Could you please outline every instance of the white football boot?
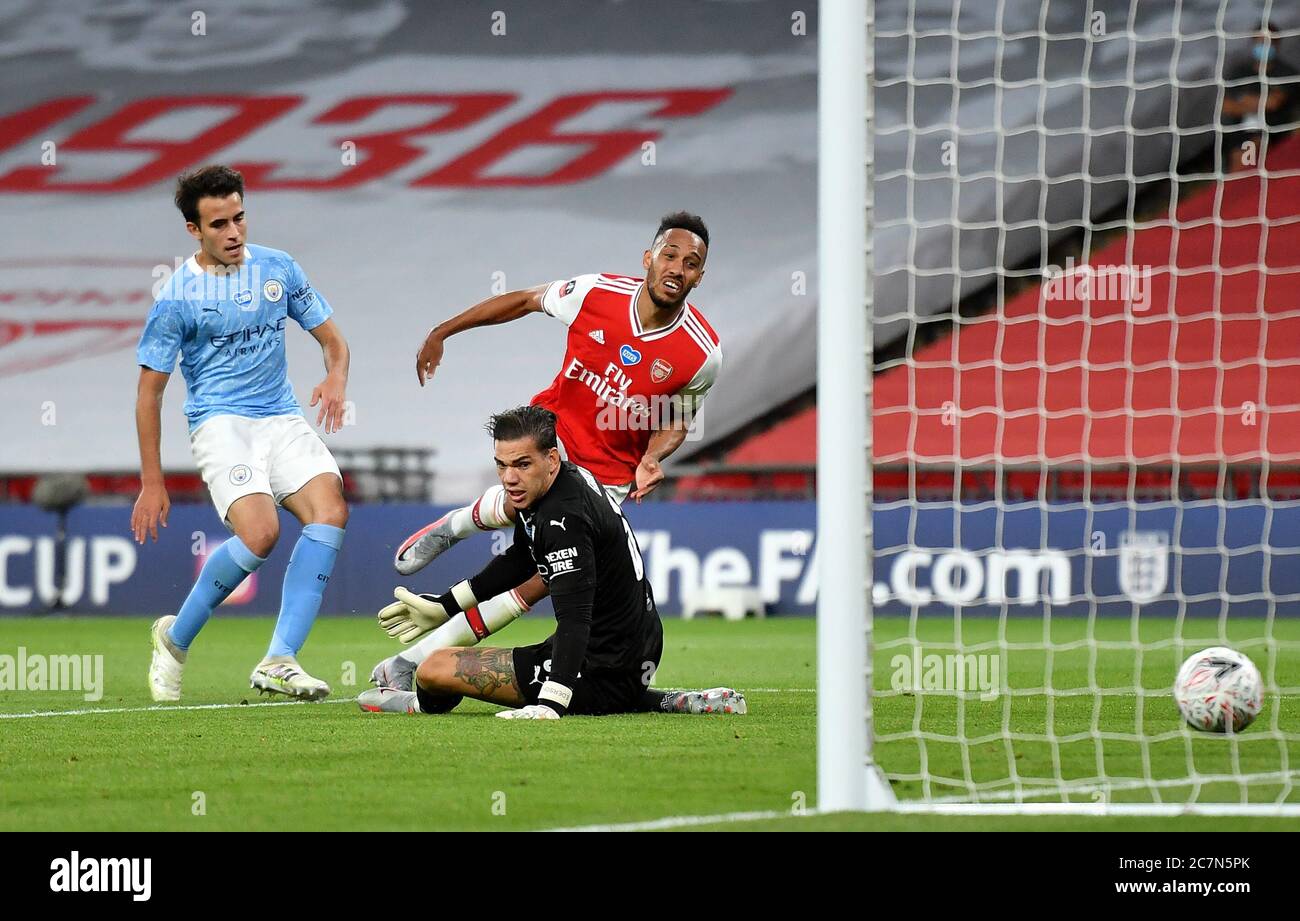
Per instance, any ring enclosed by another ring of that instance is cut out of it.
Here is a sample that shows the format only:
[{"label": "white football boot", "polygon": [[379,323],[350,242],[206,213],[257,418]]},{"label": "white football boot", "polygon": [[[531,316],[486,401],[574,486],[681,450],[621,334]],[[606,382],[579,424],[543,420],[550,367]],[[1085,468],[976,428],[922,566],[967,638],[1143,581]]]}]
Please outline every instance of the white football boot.
[{"label": "white football boot", "polygon": [[293,656],[277,656],[264,658],[250,675],[250,687],[266,693],[277,693],[300,699],[314,701],[322,700],[330,694],[331,690],[327,683],[306,673]]},{"label": "white football boot", "polygon": [[414,677],[417,666],[400,655],[396,654],[378,663],[373,669],[370,679],[373,684],[381,688],[390,688],[403,691],[414,691]]},{"label": "white football boot", "polygon": [[695,714],[706,714],[717,713],[743,715],[747,713],[747,705],[744,695],[730,688],[714,688],[709,690],[671,692],[661,705],[664,712],[671,712]]},{"label": "white football boot", "polygon": [[420,570],[434,559],[463,539],[451,532],[452,511],[441,518],[410,535],[399,547],[395,555],[394,564],[396,571],[403,575],[410,575]]},{"label": "white football boot", "polygon": [[156,619],[151,628],[152,655],[148,678],[152,700],[160,702],[176,701],[180,700],[184,664],[188,653],[175,647],[165,634],[177,617],[172,614]]},{"label": "white football boot", "polygon": [[381,712],[415,714],[420,712],[417,694],[413,691],[398,690],[390,687],[378,687],[363,691],[357,698],[358,707],[365,712]]}]

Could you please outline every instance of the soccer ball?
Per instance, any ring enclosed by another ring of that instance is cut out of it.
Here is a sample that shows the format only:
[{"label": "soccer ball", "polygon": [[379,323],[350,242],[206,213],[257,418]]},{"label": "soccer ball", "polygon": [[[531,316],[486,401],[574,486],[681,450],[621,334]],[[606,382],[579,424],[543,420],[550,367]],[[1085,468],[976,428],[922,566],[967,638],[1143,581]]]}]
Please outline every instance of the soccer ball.
[{"label": "soccer ball", "polygon": [[1258,669],[1247,656],[1230,648],[1217,646],[1205,649],[1189,657],[1180,668],[1174,686],[1174,697],[1183,718],[1195,729],[1213,732],[1238,732],[1250,725],[1261,709],[1263,683]]}]

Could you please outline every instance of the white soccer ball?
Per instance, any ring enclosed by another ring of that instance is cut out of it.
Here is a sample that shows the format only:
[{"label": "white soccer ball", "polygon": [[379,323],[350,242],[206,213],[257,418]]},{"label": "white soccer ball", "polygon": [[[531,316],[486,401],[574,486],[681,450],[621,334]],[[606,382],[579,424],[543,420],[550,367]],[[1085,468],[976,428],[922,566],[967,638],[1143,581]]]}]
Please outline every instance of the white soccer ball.
[{"label": "white soccer ball", "polygon": [[1174,686],[1174,696],[1180,712],[1188,724],[1197,729],[1212,732],[1238,732],[1248,727],[1258,714],[1262,705],[1263,682],[1256,666],[1246,655],[1230,648],[1217,646],[1205,649],[1189,657],[1180,668]]}]

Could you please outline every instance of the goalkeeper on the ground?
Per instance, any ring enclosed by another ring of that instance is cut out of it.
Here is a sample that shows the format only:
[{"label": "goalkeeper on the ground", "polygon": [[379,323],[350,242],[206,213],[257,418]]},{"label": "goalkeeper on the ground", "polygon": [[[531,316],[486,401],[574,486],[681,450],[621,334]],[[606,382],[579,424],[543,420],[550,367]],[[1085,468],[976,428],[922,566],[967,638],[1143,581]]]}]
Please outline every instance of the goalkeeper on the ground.
[{"label": "goalkeeper on the ground", "polygon": [[438,597],[407,594],[379,615],[390,635],[409,641],[463,611],[472,623],[478,599],[491,598],[522,584],[535,572],[541,574],[553,601],[557,626],[555,634],[537,645],[512,648],[449,647],[435,650],[416,668],[414,690],[382,686],[363,692],[357,700],[363,711],[442,714],[468,697],[513,708],[496,714],[504,718],[553,719],[569,714],[597,715],[626,712],[746,712],[744,696],[727,687],[693,692],[656,690],[648,687],[663,654],[662,627],[634,534],[617,505],[586,470],[559,458],[553,412],[537,406],[525,406],[496,415],[489,422],[501,484],[517,513],[514,544],[477,574]]}]

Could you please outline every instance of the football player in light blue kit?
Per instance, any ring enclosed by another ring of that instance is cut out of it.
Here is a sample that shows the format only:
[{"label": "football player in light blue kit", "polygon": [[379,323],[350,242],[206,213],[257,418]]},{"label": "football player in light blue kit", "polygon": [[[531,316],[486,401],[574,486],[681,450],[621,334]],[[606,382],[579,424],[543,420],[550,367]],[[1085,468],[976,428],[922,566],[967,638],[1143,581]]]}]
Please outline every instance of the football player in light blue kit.
[{"label": "football player in light blue kit", "polygon": [[242,175],[224,166],[208,166],[179,178],[175,201],[200,249],[168,279],[149,315],[138,349],[139,379],[136,412],[143,485],[132,515],[133,536],[141,543],[167,521],[169,506],[160,460],[160,404],[178,355],[188,394],[186,404],[192,452],[220,516],[234,535],[210,554],[178,614],[159,618],[153,625],[149,685],[154,700],[178,701],[188,649],[216,607],[267,559],[279,536],[278,503],[304,524],[284,577],[280,612],[267,653],[250,675],[252,688],[317,701],[330,694],[329,685],[307,673],[296,661],[318,611],[343,538],[348,515],[338,465],[303,415],[287,376],[284,342],[290,319],[320,342],[327,374],[312,393],[311,406],[320,406],[316,422],[328,433],[341,429],[350,352],[326,301],[314,291],[296,262],[285,252],[247,244]]}]

